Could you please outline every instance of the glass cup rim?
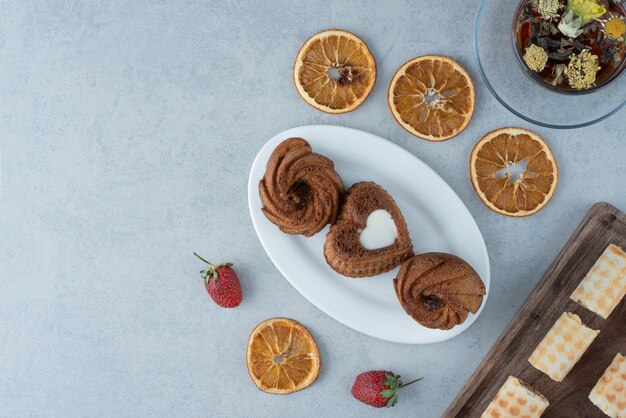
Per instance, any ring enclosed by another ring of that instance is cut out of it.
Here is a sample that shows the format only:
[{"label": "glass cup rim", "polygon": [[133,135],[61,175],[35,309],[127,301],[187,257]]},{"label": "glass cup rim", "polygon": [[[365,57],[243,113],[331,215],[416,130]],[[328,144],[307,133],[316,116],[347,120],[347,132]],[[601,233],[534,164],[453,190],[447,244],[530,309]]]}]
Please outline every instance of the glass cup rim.
[{"label": "glass cup rim", "polygon": [[[480,57],[478,40],[479,36],[480,26],[481,19],[487,5],[491,1],[505,1],[503,0],[481,0],[474,24],[474,53],[481,78],[492,95],[501,105],[516,116],[526,121],[539,126],[554,129],[576,129],[592,125],[607,119],[619,111],[626,106],[626,98],[611,111],[601,116],[588,121],[578,123],[564,124],[560,124],[545,122],[527,116],[516,110],[505,101],[495,90],[485,73],[483,64]],[[593,93],[599,90],[594,88]]]}]

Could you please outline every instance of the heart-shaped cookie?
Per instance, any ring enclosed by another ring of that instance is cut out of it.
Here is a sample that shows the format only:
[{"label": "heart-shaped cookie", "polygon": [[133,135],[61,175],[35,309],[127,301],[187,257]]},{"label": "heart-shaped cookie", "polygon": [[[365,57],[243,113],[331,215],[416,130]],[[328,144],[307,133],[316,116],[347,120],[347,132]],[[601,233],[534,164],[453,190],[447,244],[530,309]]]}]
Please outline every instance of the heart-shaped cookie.
[{"label": "heart-shaped cookie", "polygon": [[[364,277],[373,276],[390,270],[399,265],[413,255],[412,242],[403,215],[391,196],[380,186],[372,182],[361,182],[355,184],[346,192],[344,203],[341,209],[336,223],[332,225],[327,235],[324,247],[324,255],[327,262],[334,270],[343,275],[350,277]],[[393,224],[389,225],[389,217]]]}]

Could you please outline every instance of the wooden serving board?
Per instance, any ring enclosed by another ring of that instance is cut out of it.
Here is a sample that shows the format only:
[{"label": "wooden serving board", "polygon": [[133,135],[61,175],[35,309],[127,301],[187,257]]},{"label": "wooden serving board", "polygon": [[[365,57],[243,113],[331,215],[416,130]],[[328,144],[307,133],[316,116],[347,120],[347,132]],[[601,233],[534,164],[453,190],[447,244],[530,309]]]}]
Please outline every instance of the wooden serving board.
[{"label": "wooden serving board", "polygon": [[[626,355],[626,301],[622,300],[606,321],[570,299],[570,295],[606,248],[611,242],[626,250],[626,215],[608,203],[598,203],[593,206],[515,316],[477,369],[445,412],[443,417],[479,417],[510,374],[517,377],[533,386],[549,400],[550,405],[541,417],[607,417],[588,398],[588,394],[618,352]],[[529,356],[558,318],[565,311],[576,313],[588,327],[601,331],[587,351],[562,382],[554,382],[546,375],[534,368],[528,361]]]}]

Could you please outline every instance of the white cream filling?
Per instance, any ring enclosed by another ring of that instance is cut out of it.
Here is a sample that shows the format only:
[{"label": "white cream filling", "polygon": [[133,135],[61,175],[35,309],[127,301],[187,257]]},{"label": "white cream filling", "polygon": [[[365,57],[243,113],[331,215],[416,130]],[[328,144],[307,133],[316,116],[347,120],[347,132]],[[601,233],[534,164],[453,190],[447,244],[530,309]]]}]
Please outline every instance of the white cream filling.
[{"label": "white cream filling", "polygon": [[368,250],[373,250],[386,247],[392,245],[395,241],[397,237],[397,228],[395,223],[389,212],[383,209],[379,209],[374,211],[368,216],[365,228],[361,231],[359,239],[361,245]]}]

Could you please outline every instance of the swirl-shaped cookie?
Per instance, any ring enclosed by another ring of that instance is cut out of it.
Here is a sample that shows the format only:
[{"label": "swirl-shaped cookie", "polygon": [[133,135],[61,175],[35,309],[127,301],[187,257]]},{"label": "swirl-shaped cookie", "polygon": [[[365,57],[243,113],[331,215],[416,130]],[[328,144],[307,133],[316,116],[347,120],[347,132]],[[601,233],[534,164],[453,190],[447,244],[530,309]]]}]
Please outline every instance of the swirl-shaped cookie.
[{"label": "swirl-shaped cookie", "polygon": [[344,189],[341,179],[335,170],[333,162],[326,157],[312,152],[310,144],[302,138],[289,138],[278,145],[269,158],[264,176],[259,184],[259,191],[264,215],[282,231],[289,234],[301,234],[308,237],[313,235],[323,229],[326,225],[335,221]]},{"label": "swirl-shaped cookie", "polygon": [[403,264],[394,283],[396,294],[404,310],[415,320],[425,327],[446,330],[464,322],[469,312],[476,313],[480,307],[485,293],[485,286],[476,272],[469,264],[460,258],[450,254],[440,253],[427,253],[414,256]]}]

